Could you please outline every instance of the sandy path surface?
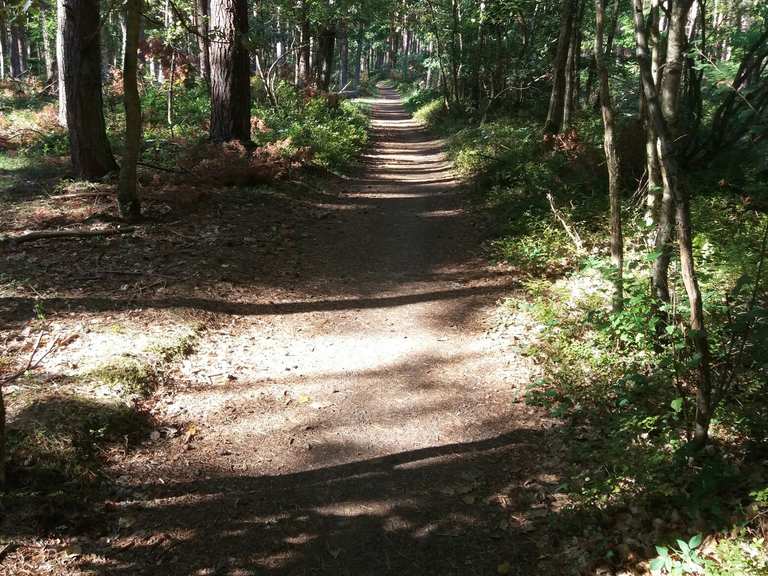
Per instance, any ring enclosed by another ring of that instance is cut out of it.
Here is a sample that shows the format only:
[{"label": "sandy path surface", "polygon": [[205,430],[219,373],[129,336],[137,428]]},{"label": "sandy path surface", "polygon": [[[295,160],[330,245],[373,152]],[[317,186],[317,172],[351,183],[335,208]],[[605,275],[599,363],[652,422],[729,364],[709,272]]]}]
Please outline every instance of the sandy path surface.
[{"label": "sandy path surface", "polygon": [[462,192],[440,143],[408,116],[394,90],[384,88],[373,104],[372,145],[365,158],[367,168],[360,177],[349,181],[336,200],[301,236],[292,270],[296,286],[266,303],[258,298],[238,304],[243,313],[228,313],[224,324],[208,331],[199,349],[180,369],[186,384],[158,406],[157,416],[165,425],[185,432],[158,440],[124,461],[124,498],[115,504],[121,527],[121,536],[109,543],[106,571],[111,574],[495,574],[499,565],[509,561],[513,575],[530,573],[537,553],[533,538],[537,524],[551,504],[546,487],[557,482],[548,452],[547,421],[519,400],[532,371],[510,337],[494,328],[495,302],[514,287],[513,277],[488,265],[480,255],[481,229],[463,209]]}]

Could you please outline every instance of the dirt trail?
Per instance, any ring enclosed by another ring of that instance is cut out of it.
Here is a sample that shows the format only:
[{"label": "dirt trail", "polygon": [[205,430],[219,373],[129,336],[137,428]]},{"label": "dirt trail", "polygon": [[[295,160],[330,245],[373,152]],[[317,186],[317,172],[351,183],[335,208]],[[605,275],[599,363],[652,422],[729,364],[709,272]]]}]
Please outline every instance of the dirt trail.
[{"label": "dirt trail", "polygon": [[509,274],[488,265],[479,255],[481,233],[463,207],[462,193],[440,143],[408,116],[394,90],[383,88],[373,107],[373,144],[365,158],[368,168],[333,201],[320,207],[325,212],[310,225],[297,245],[294,286],[265,303],[258,295],[228,311],[226,324],[208,331],[198,351],[180,368],[186,385],[160,405],[157,416],[167,425],[188,432],[150,444],[122,463],[125,498],[115,506],[121,520],[121,535],[102,550],[109,574],[351,574],[496,574],[498,565],[509,561],[512,573],[530,574],[537,555],[534,534],[552,502],[546,494],[557,481],[548,452],[547,421],[519,401],[531,369],[508,339],[493,330],[494,303],[514,286]]}]

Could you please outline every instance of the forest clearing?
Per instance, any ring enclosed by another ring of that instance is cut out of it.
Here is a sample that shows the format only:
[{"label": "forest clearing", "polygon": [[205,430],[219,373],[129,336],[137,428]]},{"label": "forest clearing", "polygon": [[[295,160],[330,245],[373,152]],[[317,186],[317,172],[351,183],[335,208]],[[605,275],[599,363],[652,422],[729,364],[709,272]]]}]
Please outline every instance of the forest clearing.
[{"label": "forest clearing", "polygon": [[644,575],[768,576],[768,213],[768,7],[756,0],[386,0],[346,1],[150,0],[0,0],[0,575]]}]

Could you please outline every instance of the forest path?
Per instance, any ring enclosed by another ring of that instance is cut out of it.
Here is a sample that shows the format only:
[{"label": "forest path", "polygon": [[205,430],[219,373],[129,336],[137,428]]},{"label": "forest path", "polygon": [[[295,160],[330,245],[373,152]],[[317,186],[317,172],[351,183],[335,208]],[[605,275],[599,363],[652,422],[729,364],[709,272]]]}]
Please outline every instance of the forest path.
[{"label": "forest path", "polygon": [[157,410],[161,421],[188,432],[150,445],[122,464],[130,498],[119,509],[127,527],[113,545],[118,554],[110,574],[361,574],[495,574],[498,565],[508,561],[527,574],[538,553],[530,539],[548,504],[543,492],[557,481],[548,450],[547,421],[519,400],[532,369],[506,334],[495,331],[494,304],[514,286],[508,272],[492,267],[481,257],[478,225],[463,208],[462,192],[442,145],[407,114],[396,91],[382,86],[380,97],[372,101],[372,145],[365,156],[366,168],[309,227],[296,247],[295,287],[266,302],[258,298],[242,305],[247,312],[227,316],[228,325],[208,331],[195,355],[181,369],[188,383]]}]

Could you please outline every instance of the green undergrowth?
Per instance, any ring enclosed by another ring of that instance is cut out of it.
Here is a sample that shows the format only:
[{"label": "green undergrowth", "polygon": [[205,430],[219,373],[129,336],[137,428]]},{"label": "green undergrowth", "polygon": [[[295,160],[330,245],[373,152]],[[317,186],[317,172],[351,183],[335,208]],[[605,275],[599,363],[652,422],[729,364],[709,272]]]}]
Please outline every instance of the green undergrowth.
[{"label": "green undergrowth", "polygon": [[101,469],[115,450],[125,452],[146,438],[152,427],[151,419],[144,406],[157,387],[167,380],[176,363],[194,353],[202,327],[185,327],[156,341],[144,349],[133,353],[114,356],[79,374],[55,377],[56,387],[49,389],[36,385],[34,372],[24,379],[25,386],[11,396],[12,402],[22,407],[15,410],[8,427],[9,492],[7,497],[13,505],[21,505],[19,498],[25,494],[34,494],[47,502],[49,497],[56,499],[65,494],[66,498],[79,499],[83,492],[96,488],[106,480]]},{"label": "green undergrowth", "polygon": [[345,169],[359,156],[367,141],[368,116],[365,111],[365,105],[349,100],[332,98],[320,95],[307,97],[287,83],[281,83],[277,88],[278,107],[274,107],[265,102],[256,101],[252,112],[253,116],[263,121],[262,128],[253,136],[256,142],[263,145],[268,143],[286,139],[290,141],[289,150],[295,152],[302,148],[309,149],[314,164],[334,169]]},{"label": "green undergrowth", "polygon": [[[345,169],[354,163],[367,142],[368,118],[365,105],[355,101],[304,93],[284,82],[277,86],[278,106],[271,106],[257,82],[253,87],[252,116],[252,138],[257,145],[266,146],[280,142],[282,154],[296,155],[297,160],[337,170]],[[210,115],[210,99],[207,87],[199,81],[179,79],[175,82],[171,122],[168,121],[168,81],[162,84],[143,82],[141,88],[143,127],[142,162],[171,168],[193,148],[206,141]],[[35,95],[35,86],[22,87],[22,92],[5,90],[0,82],[0,108],[3,112],[0,122],[0,149],[7,143],[13,157],[36,163],[45,158],[67,156],[69,147],[67,131],[58,125],[55,98]],[[122,154],[125,119],[122,101],[122,89],[118,80],[106,82],[104,89],[104,108],[108,137],[118,162]],[[367,94],[375,91],[375,87],[367,83],[363,88]]]},{"label": "green undergrowth", "polygon": [[[764,576],[768,559],[765,546],[768,482],[768,364],[768,300],[766,289],[768,274],[757,280],[761,242],[768,217],[762,209],[767,184],[759,150],[741,151],[721,160],[725,165],[692,171],[688,182],[692,191],[696,260],[704,297],[716,378],[733,379],[732,389],[720,406],[713,423],[711,446],[703,453],[693,453],[689,445],[694,414],[695,371],[699,361],[675,318],[687,318],[688,307],[677,261],[672,262],[673,307],[661,311],[674,319],[666,328],[649,311],[654,307],[649,288],[649,268],[654,258],[642,200],[626,192],[622,210],[625,226],[625,288],[623,313],[610,314],[611,274],[608,250],[607,190],[599,119],[578,119],[574,131],[556,139],[544,139],[541,119],[527,111],[490,115],[485,123],[450,111],[436,94],[401,86],[408,108],[437,134],[446,136],[457,170],[466,178],[475,207],[487,215],[495,233],[487,248],[490,258],[513,265],[524,280],[524,290],[505,304],[510,317],[524,315],[538,327],[525,352],[541,367],[541,377],[527,386],[525,402],[545,409],[563,422],[560,432],[567,472],[557,490],[566,493],[571,503],[558,517],[555,531],[580,543],[562,552],[580,570],[596,560],[617,566],[658,558],[664,549],[670,571],[685,564],[685,544],[698,534],[706,537],[699,551],[702,574]],[[630,118],[622,129],[631,136],[633,126]]]}]

